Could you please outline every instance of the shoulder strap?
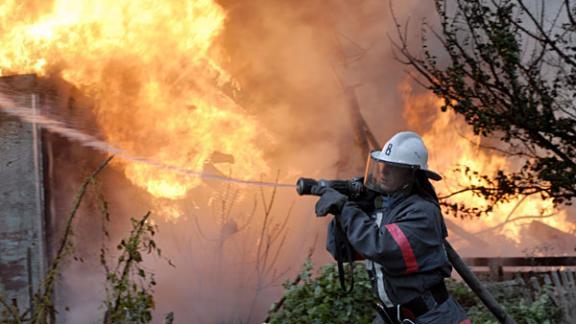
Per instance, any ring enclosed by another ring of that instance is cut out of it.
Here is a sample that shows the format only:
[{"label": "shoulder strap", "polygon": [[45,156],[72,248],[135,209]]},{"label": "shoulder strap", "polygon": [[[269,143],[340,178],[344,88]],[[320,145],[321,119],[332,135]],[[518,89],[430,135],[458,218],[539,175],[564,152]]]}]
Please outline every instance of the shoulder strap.
[{"label": "shoulder strap", "polygon": [[[336,248],[335,255],[337,263],[339,280],[342,289],[344,294],[348,294],[353,290],[354,284],[354,272],[353,251],[351,245],[348,240],[337,217],[336,216],[335,227],[335,231],[334,236]],[[345,260],[350,262],[350,288],[346,290],[346,286],[345,273],[343,263]],[[344,246],[344,251],[339,247]],[[341,255],[343,251],[345,255]]]}]

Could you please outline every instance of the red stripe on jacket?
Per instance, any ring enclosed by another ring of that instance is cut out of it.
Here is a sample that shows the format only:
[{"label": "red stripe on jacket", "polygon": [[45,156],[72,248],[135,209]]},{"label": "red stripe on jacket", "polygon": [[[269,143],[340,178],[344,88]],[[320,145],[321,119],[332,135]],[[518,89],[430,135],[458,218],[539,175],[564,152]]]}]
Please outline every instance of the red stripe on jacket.
[{"label": "red stripe on jacket", "polygon": [[413,250],[407,238],[403,232],[398,225],[394,224],[388,224],[384,226],[391,234],[396,243],[398,244],[402,253],[404,261],[406,265],[406,273],[412,273],[418,271],[419,267]]}]

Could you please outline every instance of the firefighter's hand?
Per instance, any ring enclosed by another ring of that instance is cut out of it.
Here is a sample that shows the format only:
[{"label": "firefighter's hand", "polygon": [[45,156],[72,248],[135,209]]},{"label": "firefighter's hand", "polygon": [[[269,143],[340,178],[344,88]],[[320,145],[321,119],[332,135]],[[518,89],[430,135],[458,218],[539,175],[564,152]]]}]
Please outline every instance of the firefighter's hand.
[{"label": "firefighter's hand", "polygon": [[321,192],[322,196],[315,205],[315,209],[316,215],[320,217],[329,214],[334,214],[339,213],[345,203],[348,199],[348,197],[331,188],[327,187],[323,187]]}]

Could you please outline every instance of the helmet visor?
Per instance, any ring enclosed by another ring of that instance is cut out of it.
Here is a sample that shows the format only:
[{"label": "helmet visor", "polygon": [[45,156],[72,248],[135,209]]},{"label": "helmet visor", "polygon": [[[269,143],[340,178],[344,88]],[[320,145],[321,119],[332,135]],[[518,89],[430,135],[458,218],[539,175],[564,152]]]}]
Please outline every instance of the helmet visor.
[{"label": "helmet visor", "polygon": [[393,192],[405,187],[413,180],[415,171],[420,168],[416,165],[410,165],[384,161],[379,158],[381,152],[377,151],[372,151],[368,158],[364,178],[364,185],[370,190],[385,194]]},{"label": "helmet visor", "polygon": [[374,151],[369,154],[367,161],[364,177],[364,185],[369,189],[381,193],[385,193],[384,180],[384,173],[387,166],[385,162],[377,159],[375,156],[378,154],[378,151]]}]

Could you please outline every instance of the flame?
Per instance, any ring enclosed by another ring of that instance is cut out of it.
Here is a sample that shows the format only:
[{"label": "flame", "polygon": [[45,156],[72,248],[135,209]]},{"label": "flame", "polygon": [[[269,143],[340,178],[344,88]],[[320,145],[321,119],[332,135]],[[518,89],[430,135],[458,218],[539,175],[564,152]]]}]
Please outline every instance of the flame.
[{"label": "flame", "polygon": [[[260,147],[271,139],[254,118],[221,91],[222,86],[234,85],[234,81],[219,64],[225,55],[216,43],[226,21],[226,12],[212,0],[165,1],[159,0],[58,0],[44,5],[36,3],[22,4],[20,0],[9,0],[0,5],[0,75],[17,73],[58,74],[67,81],[75,85],[96,100],[94,111],[99,126],[108,142],[131,153],[181,167],[202,171],[208,164],[227,176],[232,170],[239,178],[250,179],[257,178],[268,170]],[[157,198],[182,199],[190,189],[199,185],[201,180],[157,169],[144,164],[121,164],[127,178]],[[211,157],[215,152],[233,156],[233,163],[211,164]]]},{"label": "flame", "polygon": [[[457,172],[453,170],[466,166],[482,174],[492,175],[499,170],[514,170],[514,165],[511,159],[496,151],[481,148],[481,138],[474,133],[461,117],[450,111],[444,113],[440,112],[442,101],[431,93],[417,95],[413,93],[409,84],[405,82],[399,87],[405,102],[404,116],[410,126],[420,130],[424,141],[431,152],[430,156],[429,167],[443,175],[444,179],[435,185],[440,196],[452,193],[469,185],[480,185],[474,179],[470,180],[463,171]],[[544,200],[535,196],[518,198],[498,205],[491,214],[477,219],[453,220],[460,226],[469,232],[479,234],[493,228],[499,233],[519,244],[521,240],[520,232],[523,225],[529,224],[535,219],[553,227],[560,229],[572,228],[571,222],[567,218],[566,211],[556,209],[551,200]],[[450,197],[450,201],[472,207],[483,208],[489,206],[489,201],[470,192],[466,192]]]}]

